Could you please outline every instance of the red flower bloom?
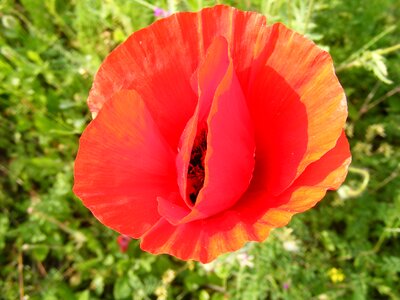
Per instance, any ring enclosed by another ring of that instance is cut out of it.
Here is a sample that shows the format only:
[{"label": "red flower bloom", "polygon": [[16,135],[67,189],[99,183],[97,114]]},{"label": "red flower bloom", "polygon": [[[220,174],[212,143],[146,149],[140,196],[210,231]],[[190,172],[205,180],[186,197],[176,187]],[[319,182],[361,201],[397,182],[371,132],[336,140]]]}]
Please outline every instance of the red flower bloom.
[{"label": "red flower bloom", "polygon": [[286,225],[294,214],[310,209],[330,190],[337,189],[345,178],[351,157],[343,128],[347,114],[345,95],[335,75],[330,55],[310,41],[280,24],[266,25],[265,16],[252,12],[243,12],[227,6],[215,6],[196,13],[179,13],[156,22],[152,25],[133,34],[107,57],[97,74],[88,99],[90,110],[98,116],[89,125],[82,136],[75,164],[75,181],[74,192],[103,224],[127,236],[141,239],[141,248],[154,254],[167,253],[183,259],[192,259],[207,263],[223,253],[236,250],[248,241],[264,241],[272,228]]},{"label": "red flower bloom", "polygon": [[117,242],[119,246],[121,252],[125,253],[128,249],[131,238],[127,236],[123,235],[119,235],[117,238]]}]

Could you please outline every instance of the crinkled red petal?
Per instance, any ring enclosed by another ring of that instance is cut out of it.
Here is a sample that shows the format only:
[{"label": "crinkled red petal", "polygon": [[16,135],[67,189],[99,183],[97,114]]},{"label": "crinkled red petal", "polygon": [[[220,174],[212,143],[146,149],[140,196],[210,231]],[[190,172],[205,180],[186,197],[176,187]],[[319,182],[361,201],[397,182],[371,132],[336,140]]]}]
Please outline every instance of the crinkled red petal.
[{"label": "crinkled red petal", "polygon": [[156,254],[167,253],[185,260],[192,259],[206,263],[211,261],[221,254],[239,249],[248,241],[263,241],[268,235],[272,228],[285,226],[294,214],[304,211],[312,207],[323,198],[327,190],[337,189],[346,177],[351,158],[348,142],[343,131],[334,148],[329,151],[319,160],[309,165],[305,170],[285,192],[278,196],[272,196],[267,189],[249,192],[232,208],[210,218],[191,222],[174,226],[164,219],[160,220],[155,226],[144,235],[141,244],[141,249]]},{"label": "crinkled red petal", "polygon": [[332,61],[328,53],[324,51],[303,36],[287,28],[281,24],[274,24],[269,29],[269,39],[261,55],[266,61],[252,81],[248,95],[249,105],[255,123],[257,151],[256,156],[257,164],[262,161],[264,178],[268,178],[268,187],[276,195],[284,191],[303,171],[309,164],[317,160],[328,151],[333,148],[340,135],[347,116],[347,107],[344,92],[334,72]]},{"label": "crinkled red petal", "polygon": [[216,37],[221,36],[228,40],[237,75],[242,86],[246,85],[251,71],[250,67],[255,58],[259,53],[265,39],[265,17],[255,12],[243,12],[227,6],[220,5],[212,8],[207,8],[197,13],[177,13],[170,17],[162,19],[147,27],[134,33],[107,57],[97,72],[88,100],[89,109],[93,112],[98,112],[106,101],[115,93],[122,89],[134,89],[141,95],[164,137],[173,148],[177,147],[179,139],[188,120],[193,114],[197,101],[196,91],[193,90],[190,81],[193,74],[204,59],[206,51]]},{"label": "crinkled red petal", "polygon": [[[160,203],[159,212],[172,223],[193,221],[211,216],[232,206],[246,190],[250,182],[254,167],[254,136],[252,123],[244,96],[234,70],[232,61],[229,55],[228,44],[224,37],[215,39],[213,44],[209,48],[206,60],[199,70],[199,102],[194,115],[188,123],[183,135],[182,148],[177,157],[178,181],[182,197],[191,209],[179,207],[179,200],[171,199],[174,204],[168,205],[165,198],[158,199]],[[194,138],[202,121],[208,129],[207,140],[207,150],[204,163],[205,173],[204,185],[197,196],[196,203],[192,206],[186,192],[189,159],[193,144]],[[188,212],[186,216],[182,215],[184,211]],[[185,206],[183,200],[180,206]]]},{"label": "crinkled red petal", "polygon": [[95,120],[91,122],[82,135],[74,169],[74,192],[101,222],[107,226],[123,234],[138,238],[160,219],[157,208],[157,196],[170,195],[171,191],[177,190],[174,153],[161,135],[158,129],[140,96],[135,91],[121,91],[113,96],[104,106]]}]

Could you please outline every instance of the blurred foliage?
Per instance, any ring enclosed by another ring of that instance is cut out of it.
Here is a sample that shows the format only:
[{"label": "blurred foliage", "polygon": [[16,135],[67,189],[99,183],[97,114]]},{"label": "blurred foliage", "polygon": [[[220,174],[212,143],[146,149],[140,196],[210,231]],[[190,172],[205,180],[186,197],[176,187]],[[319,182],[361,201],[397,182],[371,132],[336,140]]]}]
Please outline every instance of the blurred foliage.
[{"label": "blurred foliage", "polygon": [[[157,1],[91,0],[74,1],[48,0],[0,0],[0,298],[9,299],[202,299],[400,299],[400,176],[400,26],[400,2],[395,0],[235,0],[228,1],[194,0]],[[73,163],[79,136],[90,118],[85,102],[93,76],[104,57],[129,34],[155,21],[154,10],[157,6],[167,11],[196,10],[216,3],[224,3],[266,14],[271,22],[281,21],[311,38],[331,53],[349,100],[349,117],[347,129],[353,152],[353,168],[339,193],[332,193],[316,208],[294,218],[289,227],[275,230],[269,239],[261,244],[249,244],[237,253],[226,255],[209,265],[182,262],[167,256],[154,256],[141,252],[136,241],[131,242],[126,253],[121,252],[116,241],[117,234],[98,223],[71,193]]]}]

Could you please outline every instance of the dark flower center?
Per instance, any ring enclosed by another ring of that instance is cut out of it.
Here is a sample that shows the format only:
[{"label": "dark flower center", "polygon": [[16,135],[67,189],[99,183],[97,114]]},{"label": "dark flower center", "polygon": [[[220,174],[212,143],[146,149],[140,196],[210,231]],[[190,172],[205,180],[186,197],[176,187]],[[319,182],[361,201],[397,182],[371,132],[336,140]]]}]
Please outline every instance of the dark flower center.
[{"label": "dark flower center", "polygon": [[198,125],[197,133],[193,145],[189,164],[188,168],[187,181],[187,195],[192,203],[195,204],[199,193],[204,184],[205,172],[204,166],[204,162],[207,150],[207,136],[208,130],[207,125],[205,122],[202,126]]}]

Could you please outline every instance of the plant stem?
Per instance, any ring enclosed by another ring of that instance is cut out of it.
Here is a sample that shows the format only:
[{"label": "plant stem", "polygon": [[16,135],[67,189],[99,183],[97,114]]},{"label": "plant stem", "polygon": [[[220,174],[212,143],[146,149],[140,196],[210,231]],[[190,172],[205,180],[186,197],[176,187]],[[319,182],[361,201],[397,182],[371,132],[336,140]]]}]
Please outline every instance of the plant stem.
[{"label": "plant stem", "polygon": [[241,266],[240,265],[239,270],[237,274],[236,283],[236,290],[240,296],[241,292],[242,286],[242,281],[244,268],[245,267]]},{"label": "plant stem", "polygon": [[399,164],[395,170],[387,177],[382,181],[381,181],[379,185],[377,185],[373,191],[374,192],[378,191],[380,189],[399,176],[400,164]]},{"label": "plant stem", "polygon": [[23,270],[23,260],[22,251],[19,251],[18,254],[18,270],[19,288],[19,292],[20,300],[24,300],[24,287]]},{"label": "plant stem", "polygon": [[378,99],[371,103],[367,106],[365,111],[364,113],[369,110],[376,106],[385,100],[389,98],[398,93],[400,93],[400,86],[397,86]]},{"label": "plant stem", "polygon": [[400,49],[400,44],[395,44],[397,45],[393,45],[393,46],[382,49],[379,49],[375,51],[377,53],[383,55],[393,52],[394,52]]},{"label": "plant stem", "polygon": [[176,2],[178,1],[174,0],[169,0],[167,1],[168,5],[168,8],[169,12],[173,13],[176,12]]},{"label": "plant stem", "polygon": [[70,228],[66,225],[56,219],[45,214],[39,211],[33,210],[32,213],[55,225],[57,226],[63,231],[71,235],[76,241],[79,245],[85,242],[86,238],[84,234],[79,231]]},{"label": "plant stem", "polygon": [[142,0],[132,0],[144,6],[153,10],[156,10],[158,7],[147,2]]},{"label": "plant stem", "polygon": [[304,25],[303,33],[306,34],[308,29],[310,19],[313,11],[314,5],[314,0],[310,0],[309,3],[308,9]]},{"label": "plant stem", "polygon": [[[373,38],[358,50],[349,56],[350,57],[343,62],[336,68],[336,72],[339,72],[345,69],[347,69],[358,65],[359,64],[359,60],[363,53],[376,43],[385,36],[395,30],[396,26],[391,26]],[[398,50],[400,46],[400,44],[399,44],[386,48],[373,51],[379,54],[385,54]]]},{"label": "plant stem", "polygon": [[348,193],[348,197],[356,197],[363,193],[364,191],[367,187],[370,179],[370,175],[368,171],[364,169],[353,167],[349,167],[349,172],[358,174],[362,176],[363,180],[359,187],[355,189],[350,188],[347,192]]},{"label": "plant stem", "polygon": [[367,112],[368,108],[368,106],[370,102],[373,98],[375,95],[377,91],[380,86],[380,82],[378,81],[373,88],[369,93],[364,101],[364,102],[359,110],[358,116],[360,119],[360,116]]}]

